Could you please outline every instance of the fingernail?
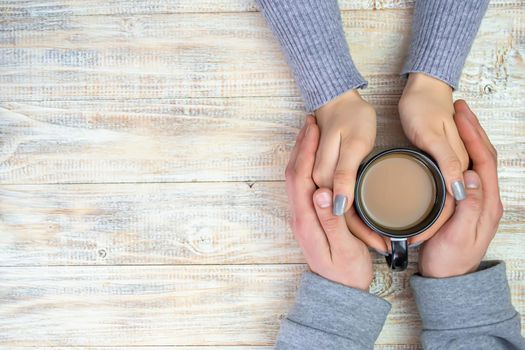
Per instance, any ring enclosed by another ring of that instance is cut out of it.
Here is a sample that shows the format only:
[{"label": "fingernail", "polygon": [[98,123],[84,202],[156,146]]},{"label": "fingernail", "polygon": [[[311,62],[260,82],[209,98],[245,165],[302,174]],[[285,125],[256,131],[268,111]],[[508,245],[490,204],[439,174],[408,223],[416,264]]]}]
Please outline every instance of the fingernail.
[{"label": "fingernail", "polygon": [[330,206],[331,200],[331,195],[326,192],[320,192],[315,196],[316,204],[321,208],[327,208]]},{"label": "fingernail", "polygon": [[338,216],[342,216],[344,213],[347,201],[347,197],[343,195],[336,195],[334,202],[333,211],[333,215]]},{"label": "fingernail", "polygon": [[308,124],[306,131],[306,133],[304,134],[308,135],[311,128],[311,124]]},{"label": "fingernail", "polygon": [[470,189],[477,189],[479,186],[479,184],[477,176],[473,175],[471,175],[468,171],[465,175],[465,179],[466,187]]},{"label": "fingernail", "polygon": [[455,199],[458,201],[464,200],[466,198],[466,194],[465,189],[463,182],[459,181],[456,181],[452,183],[452,191]]},{"label": "fingernail", "polygon": [[388,256],[388,253],[383,251],[381,251],[377,249],[374,248],[374,252],[375,251],[379,254],[383,256]]}]

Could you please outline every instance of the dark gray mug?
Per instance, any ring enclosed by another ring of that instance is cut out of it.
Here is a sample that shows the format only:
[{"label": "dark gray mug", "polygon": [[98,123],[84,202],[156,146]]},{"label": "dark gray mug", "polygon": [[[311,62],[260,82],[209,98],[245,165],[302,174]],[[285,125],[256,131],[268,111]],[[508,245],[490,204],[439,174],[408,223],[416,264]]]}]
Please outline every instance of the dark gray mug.
[{"label": "dark gray mug", "polygon": [[[434,160],[422,151],[406,148],[393,148],[379,153],[370,158],[361,165],[358,171],[355,189],[355,198],[354,203],[356,212],[369,228],[382,236],[390,238],[391,242],[391,251],[386,258],[387,263],[393,271],[402,271],[406,269],[408,265],[408,238],[421,234],[434,224],[440,215],[444,207],[446,196],[446,185],[442,174]],[[435,200],[428,215],[422,220],[412,227],[398,230],[382,226],[371,218],[364,208],[361,195],[363,180],[363,176],[369,168],[379,159],[393,153],[397,153],[413,157],[421,162],[429,171],[435,183]]]}]

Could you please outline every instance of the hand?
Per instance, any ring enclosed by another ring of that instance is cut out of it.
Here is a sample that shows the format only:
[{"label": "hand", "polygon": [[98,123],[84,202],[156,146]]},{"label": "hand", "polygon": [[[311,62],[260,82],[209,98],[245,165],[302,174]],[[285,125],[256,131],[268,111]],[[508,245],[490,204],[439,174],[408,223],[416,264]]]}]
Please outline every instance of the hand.
[{"label": "hand", "polygon": [[344,217],[332,215],[332,192],[328,189],[316,189],[316,185],[312,178],[315,156],[319,141],[319,128],[313,117],[308,117],[307,122],[298,135],[295,146],[292,151],[286,171],[286,188],[289,200],[292,221],[291,222],[292,230],[305,256],[307,262],[311,270],[329,280],[355,288],[368,291],[373,277],[372,262],[366,245],[351,234],[346,225]]},{"label": "hand", "polygon": [[468,168],[468,156],[453,119],[454,111],[451,86],[437,79],[421,73],[410,73],[407,84],[399,103],[400,118],[404,132],[410,141],[416,146],[432,155],[437,162],[444,176],[448,192],[453,195],[456,200],[462,200],[465,196],[465,192],[462,173]]},{"label": "hand", "polygon": [[352,205],[354,197],[354,189],[358,167],[362,161],[373,148],[376,134],[376,113],[372,106],[361,98],[357,90],[352,90],[341,95],[324,105],[315,112],[318,126],[321,132],[319,145],[316,155],[313,176],[315,183],[320,187],[333,188],[334,197],[333,214],[339,216],[343,215]]},{"label": "hand", "polygon": [[434,236],[425,243],[420,251],[419,266],[420,273],[425,277],[442,278],[466,274],[475,271],[478,267],[488,247],[496,232],[503,210],[499,192],[497,172],[497,159],[496,152],[476,117],[469,108],[465,101],[459,100],[454,105],[456,113],[455,120],[459,133],[473,162],[473,170],[464,172],[464,180],[466,184],[466,200],[459,202],[452,217]]}]

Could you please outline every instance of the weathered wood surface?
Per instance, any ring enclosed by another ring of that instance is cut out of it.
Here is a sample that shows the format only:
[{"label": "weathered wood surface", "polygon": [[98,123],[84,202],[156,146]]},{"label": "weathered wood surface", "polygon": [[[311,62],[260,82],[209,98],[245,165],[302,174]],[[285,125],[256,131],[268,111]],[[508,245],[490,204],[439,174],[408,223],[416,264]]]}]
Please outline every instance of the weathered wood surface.
[{"label": "weathered wood surface", "polygon": [[[236,12],[248,12],[257,11],[256,0],[172,0],[152,1],[132,0],[128,1],[80,0],[57,0],[50,2],[37,2],[30,0],[3,0],[0,4],[0,13],[7,17],[13,17],[51,15],[114,15],[119,14],[132,15],[182,13]],[[409,8],[414,6],[415,0],[339,0],[339,6],[341,10],[373,10]],[[522,4],[521,0],[491,0],[489,7],[517,7]]]},{"label": "weathered wood surface", "polygon": [[[160,14],[137,16],[116,15],[72,16],[65,14],[55,16],[51,14],[33,17],[23,16],[3,21],[3,29],[0,33],[0,101],[80,100],[207,97],[297,96],[297,90],[277,44],[259,13]],[[520,96],[525,87],[522,41],[525,34],[524,8],[502,7],[489,10],[465,65],[460,91],[471,99],[482,97],[504,106]],[[343,13],[343,21],[349,40],[353,57],[360,70],[370,83],[364,94],[400,94],[403,81],[399,75],[409,43],[412,10],[402,9],[385,11],[355,11]],[[375,50],[369,50],[372,42]]]},{"label": "weathered wood surface", "polygon": [[[219,346],[212,345],[208,346],[134,346],[131,350],[273,350],[274,346]],[[129,347],[109,347],[105,346],[101,347],[76,347],[78,346],[70,347],[61,346],[59,347],[52,346],[54,347],[38,347],[39,350],[118,350],[129,349]],[[377,350],[419,350],[423,348],[419,344],[401,345],[377,344],[374,349]],[[28,350],[28,347],[11,346],[9,350]]]},{"label": "weathered wood surface", "polygon": [[[252,0],[168,0],[164,1],[70,0],[37,1],[7,0],[0,2],[0,348],[78,349],[203,350],[271,349],[280,321],[292,302],[299,275],[306,267],[288,226],[283,171],[291,146],[306,113],[282,54]],[[524,62],[525,8],[522,0],[492,0],[463,72],[458,98],[467,98],[499,151],[501,190],[506,212],[487,259],[506,259],[514,304],[525,315],[525,260],[523,254],[525,186]],[[379,118],[377,146],[388,147],[407,144],[397,119],[396,103],[404,82],[398,75],[408,46],[413,0],[341,0],[342,19],[355,62],[371,85],[364,93],[377,108]],[[410,272],[391,276],[380,257],[375,255],[376,273],[372,292],[387,298],[394,306],[376,347],[382,350],[421,349],[417,336],[420,326],[408,285],[408,276],[414,272],[417,255],[412,251]]]},{"label": "weathered wood surface", "polygon": [[[166,266],[140,267],[82,267],[0,268],[1,283],[0,296],[0,346],[7,346],[70,346],[190,345],[218,344],[229,345],[272,345],[278,330],[278,319],[283,317],[293,299],[299,274],[306,268],[302,265],[218,266],[209,265],[188,267]],[[416,310],[408,288],[408,273],[390,274],[383,265],[376,273],[372,291],[393,303],[393,307],[377,344],[416,344],[420,327]],[[521,313],[525,304],[523,289],[524,267],[523,260],[508,260],[510,283],[514,289],[514,300]]]},{"label": "weathered wood surface", "polygon": [[[285,165],[296,135],[305,118],[301,100],[297,98],[268,98],[259,98],[93,101],[5,102],[0,109],[0,183],[7,184],[46,183],[159,182],[283,180]],[[505,107],[494,101],[481,99],[469,100],[499,152],[501,176],[515,176],[515,181],[524,181],[521,173],[525,167],[525,114],[522,100],[512,99]],[[376,145],[380,147],[393,147],[407,144],[400,126],[397,110],[397,96],[370,96],[369,101],[376,106],[378,114],[378,133]]]},{"label": "weathered wood surface", "polygon": [[[0,186],[0,211],[2,218],[0,222],[0,266],[77,265],[215,264],[304,263],[303,258],[289,229],[286,193],[282,182],[252,183],[191,183],[170,184],[42,185]],[[497,236],[488,252],[488,259],[523,259],[523,226],[525,215],[523,208],[524,182],[521,177],[502,177],[502,195],[506,211]],[[378,257],[377,262],[382,265],[384,260]]]}]

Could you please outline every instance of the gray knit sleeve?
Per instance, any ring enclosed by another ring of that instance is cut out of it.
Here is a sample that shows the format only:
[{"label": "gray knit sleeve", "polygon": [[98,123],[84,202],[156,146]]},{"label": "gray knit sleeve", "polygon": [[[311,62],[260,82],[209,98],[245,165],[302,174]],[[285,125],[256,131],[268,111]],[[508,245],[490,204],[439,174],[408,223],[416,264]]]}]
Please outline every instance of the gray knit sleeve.
[{"label": "gray knit sleeve", "polygon": [[457,88],[463,66],[490,0],[417,0],[414,13],[410,51],[402,72],[405,75],[411,72],[421,72],[439,79],[450,85],[453,89]]},{"label": "gray knit sleeve", "polygon": [[383,326],[391,306],[388,302],[372,294],[330,281],[316,274],[308,272],[303,274],[300,286],[293,306],[286,318],[282,322],[275,349],[281,350],[298,349],[305,350],[316,349],[331,350],[360,349],[373,349],[376,340]]},{"label": "gray knit sleeve", "polygon": [[478,271],[467,275],[440,279],[426,278],[415,274],[411,279],[411,283],[423,325],[422,344],[425,349],[463,349],[496,350],[525,350],[525,340],[521,335],[520,316],[511,303],[511,297],[506,275],[504,262],[483,262]]},{"label": "gray knit sleeve", "polygon": [[292,70],[308,111],[313,111],[334,98],[351,89],[366,87],[367,83],[359,73],[353,63],[345,37],[343,29],[337,0],[257,0],[258,6],[279,42],[282,49]]}]

